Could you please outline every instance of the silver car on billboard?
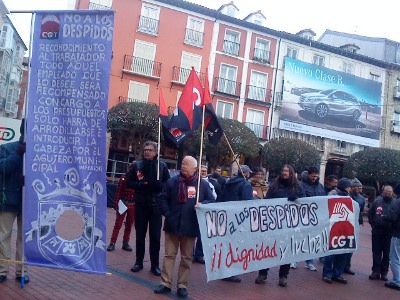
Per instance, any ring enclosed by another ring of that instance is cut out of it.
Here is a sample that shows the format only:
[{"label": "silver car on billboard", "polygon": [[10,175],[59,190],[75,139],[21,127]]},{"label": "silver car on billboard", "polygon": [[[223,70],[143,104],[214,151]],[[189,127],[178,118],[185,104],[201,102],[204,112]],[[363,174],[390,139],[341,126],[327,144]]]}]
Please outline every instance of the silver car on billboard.
[{"label": "silver car on billboard", "polygon": [[361,105],[358,99],[354,96],[346,92],[340,90],[334,89],[328,89],[315,93],[306,93],[302,94],[299,98],[299,106],[304,110],[310,111],[314,113],[318,118],[322,119],[328,116],[339,116],[350,117],[356,121],[358,121],[360,117],[362,112]]}]

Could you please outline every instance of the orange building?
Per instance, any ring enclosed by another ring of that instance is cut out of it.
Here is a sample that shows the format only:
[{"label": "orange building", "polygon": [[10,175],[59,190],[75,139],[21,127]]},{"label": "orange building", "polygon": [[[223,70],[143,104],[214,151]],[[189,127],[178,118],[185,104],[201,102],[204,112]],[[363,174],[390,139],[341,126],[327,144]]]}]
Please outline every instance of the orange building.
[{"label": "orange building", "polygon": [[[110,80],[109,109],[120,102],[131,101],[142,101],[158,104],[159,87],[163,89],[166,105],[171,108],[175,107],[192,66],[198,72],[200,80],[204,83],[205,76],[209,76],[214,106],[218,116],[237,120],[246,124],[262,141],[267,139],[269,111],[275,77],[277,40],[275,31],[262,26],[265,18],[260,11],[252,13],[243,20],[236,18],[235,14],[238,10],[232,2],[216,10],[179,0],[151,0],[147,1],[137,0],[133,1],[113,0],[76,0],[76,9],[112,9],[116,10],[112,64]],[[204,73],[208,67],[208,74]]]}]

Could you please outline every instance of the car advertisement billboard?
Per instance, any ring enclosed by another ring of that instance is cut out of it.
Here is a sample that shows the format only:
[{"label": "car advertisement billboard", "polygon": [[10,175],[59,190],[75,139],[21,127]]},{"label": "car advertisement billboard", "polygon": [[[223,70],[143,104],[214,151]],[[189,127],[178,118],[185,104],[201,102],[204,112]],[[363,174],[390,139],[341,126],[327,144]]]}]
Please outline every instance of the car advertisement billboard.
[{"label": "car advertisement billboard", "polygon": [[381,116],[382,106],[381,93],[382,83],[358,77],[351,74],[345,73],[286,57],[285,61],[283,94],[282,99],[282,112],[278,128],[312,135],[369,146],[378,147],[381,127]]}]

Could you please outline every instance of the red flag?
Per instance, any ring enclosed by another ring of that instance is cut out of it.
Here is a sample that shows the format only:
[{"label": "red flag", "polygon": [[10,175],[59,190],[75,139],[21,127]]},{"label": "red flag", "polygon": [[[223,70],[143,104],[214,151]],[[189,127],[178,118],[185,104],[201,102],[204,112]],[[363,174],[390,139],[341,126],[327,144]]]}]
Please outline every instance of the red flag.
[{"label": "red flag", "polygon": [[163,95],[162,90],[160,87],[159,92],[159,115],[162,122],[165,127],[168,127],[169,123],[168,117],[168,113]]},{"label": "red flag", "polygon": [[208,69],[206,69],[206,75],[204,91],[204,104],[206,109],[205,112],[205,130],[208,131],[208,137],[210,142],[215,145],[219,142],[223,134],[223,131],[213,107],[208,78]]},{"label": "red flag", "polygon": [[204,104],[203,103],[203,89],[200,81],[193,67],[188,78],[179,101],[176,109],[170,121],[170,127],[178,128],[182,130],[195,130],[201,124],[202,120],[202,115],[201,108]]}]

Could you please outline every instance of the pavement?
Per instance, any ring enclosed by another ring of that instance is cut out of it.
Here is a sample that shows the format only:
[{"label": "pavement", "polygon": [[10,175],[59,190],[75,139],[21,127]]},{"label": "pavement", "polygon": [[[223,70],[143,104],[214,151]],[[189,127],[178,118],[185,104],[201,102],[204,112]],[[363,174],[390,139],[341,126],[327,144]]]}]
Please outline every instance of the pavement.
[{"label": "pavement", "polygon": [[[347,285],[339,283],[327,284],[321,280],[322,266],[319,262],[315,264],[319,271],[314,272],[306,269],[303,262],[297,263],[297,269],[291,270],[288,279],[288,284],[286,288],[278,286],[278,267],[271,268],[266,284],[258,285],[254,283],[257,272],[240,275],[242,283],[232,283],[219,280],[207,282],[205,271],[205,266],[197,263],[193,265],[188,289],[189,295],[187,299],[294,299],[298,300],[305,299],[399,299],[400,291],[392,290],[384,287],[384,281],[370,281],[367,276],[371,273],[372,259],[370,225],[365,221],[365,226],[361,226],[360,235],[360,250],[352,256],[352,268],[357,274],[344,276],[349,280]],[[122,227],[116,246],[116,250],[112,252],[107,252],[107,270],[111,275],[98,275],[69,271],[29,266],[30,283],[21,288],[21,284],[14,279],[15,267],[13,263],[10,267],[10,272],[6,281],[0,285],[0,299],[108,299],[159,299],[178,299],[174,285],[171,295],[157,295],[152,292],[159,284],[160,278],[153,275],[150,271],[150,262],[147,252],[145,257],[144,268],[140,273],[131,273],[130,268],[134,265],[135,251],[129,252],[122,250]],[[107,207],[107,242],[108,244],[115,219],[115,211]],[[133,229],[130,244],[135,249],[135,233]],[[159,262],[163,261],[164,248],[162,240]],[[14,227],[13,244],[15,243],[16,229]],[[175,277],[178,272],[176,265]],[[388,279],[392,277],[391,271]]]}]

